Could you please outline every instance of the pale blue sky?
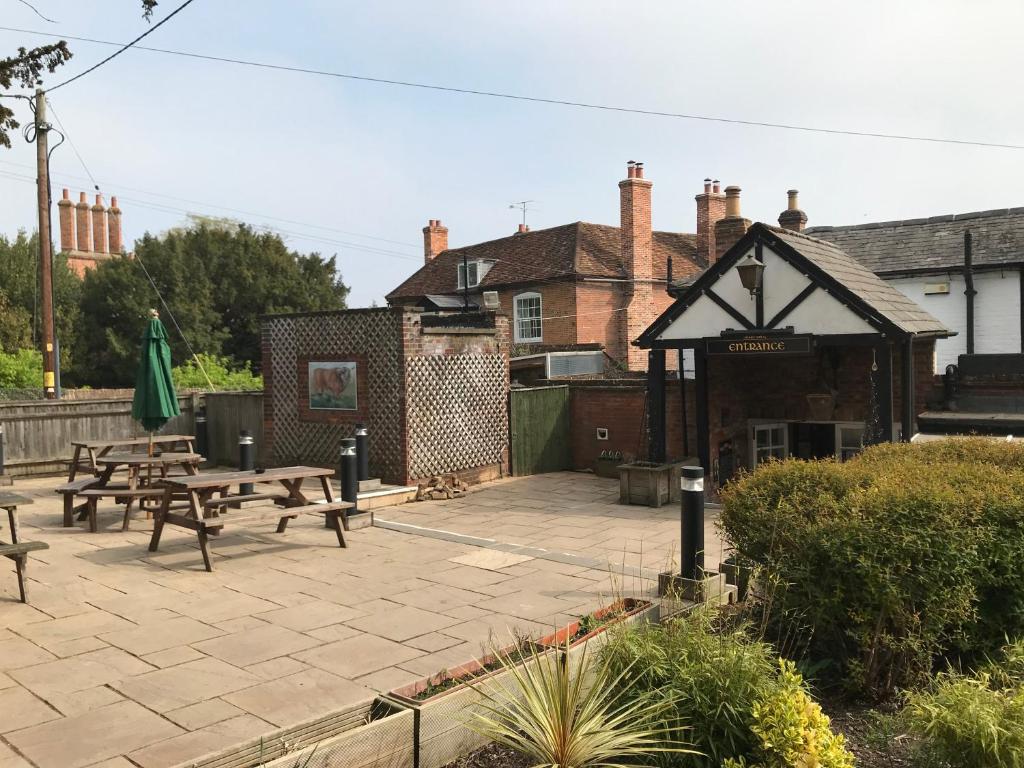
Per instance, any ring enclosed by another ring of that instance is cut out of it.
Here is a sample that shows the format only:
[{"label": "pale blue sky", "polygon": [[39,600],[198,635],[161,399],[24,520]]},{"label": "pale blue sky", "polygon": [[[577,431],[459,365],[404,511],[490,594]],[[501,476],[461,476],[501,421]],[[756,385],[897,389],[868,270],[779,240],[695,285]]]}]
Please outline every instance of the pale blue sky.
[{"label": "pale blue sky", "polygon": [[[536,199],[528,221],[535,229],[577,220],[617,224],[619,180],[629,159],[643,160],[654,186],[654,227],[692,232],[696,223],[693,199],[706,175],[743,187],[743,214],[774,222],[790,187],[797,187],[812,224],[843,224],[1023,205],[1024,151],[840,137],[539,105],[254,69],[133,51],[52,95],[55,108],[105,193],[120,196],[126,241],[182,223],[184,212],[232,216],[223,206],[261,214],[236,217],[282,230],[292,248],[336,254],[355,307],[379,300],[421,263],[421,227],[432,217],[448,224],[452,246],[509,235],[519,221],[510,201]],[[1018,36],[1024,25],[1024,5],[1017,0],[816,2],[799,0],[710,2],[600,1],[277,2],[198,0],[144,41],[147,45],[374,76],[661,110],[800,124],[1024,144],[1024,103],[1018,81],[1024,58]],[[57,24],[47,24],[16,0],[0,0],[2,25],[125,42],[145,29],[136,0],[34,0]],[[35,150],[18,138],[12,151],[0,151],[0,232],[35,226],[32,184],[9,175],[31,176]],[[91,189],[67,144],[53,155],[54,188]],[[72,42],[75,57],[50,84],[85,69],[113,49]],[[0,55],[43,38],[0,31]],[[401,254],[373,253],[324,240],[356,243]],[[178,0],[162,0],[155,18],[162,18]],[[333,229],[401,242],[388,244]]]}]

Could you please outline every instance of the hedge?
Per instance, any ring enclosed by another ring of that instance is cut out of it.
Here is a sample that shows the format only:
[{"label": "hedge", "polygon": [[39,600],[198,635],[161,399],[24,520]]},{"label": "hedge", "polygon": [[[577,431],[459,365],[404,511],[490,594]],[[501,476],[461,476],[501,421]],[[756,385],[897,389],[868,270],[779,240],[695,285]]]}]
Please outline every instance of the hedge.
[{"label": "hedge", "polygon": [[976,660],[1004,645],[1006,637],[1024,634],[1024,447],[972,438],[940,443],[875,446],[849,462],[789,460],[769,463],[731,483],[723,492],[722,527],[740,555],[753,561],[759,569],[755,599],[763,612],[766,631],[790,654],[808,654],[816,666],[858,693],[882,698],[898,688],[923,684],[937,661]]}]

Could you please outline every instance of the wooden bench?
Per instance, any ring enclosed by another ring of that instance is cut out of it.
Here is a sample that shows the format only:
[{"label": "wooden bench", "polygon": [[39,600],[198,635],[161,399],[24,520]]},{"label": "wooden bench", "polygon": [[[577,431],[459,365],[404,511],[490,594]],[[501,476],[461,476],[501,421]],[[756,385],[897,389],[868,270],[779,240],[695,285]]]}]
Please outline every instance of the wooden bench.
[{"label": "wooden bench", "polygon": [[286,530],[288,522],[302,514],[322,514],[326,516],[329,526],[336,531],[340,547],[347,547],[343,532],[344,526],[341,518],[353,504],[346,502],[331,502],[327,503],[317,503],[301,506],[267,507],[248,508],[239,512],[227,513],[222,517],[215,513],[213,517],[205,517],[202,523],[206,530],[222,528],[225,524],[233,524],[274,519],[278,520],[277,533],[282,533]]},{"label": "wooden bench", "polygon": [[48,549],[49,545],[43,542],[32,541],[13,544],[0,544],[0,556],[4,556],[15,561],[21,603],[28,603],[28,592],[26,578],[28,552]]},{"label": "wooden bench", "polygon": [[[97,517],[97,509],[99,500],[112,497],[125,505],[122,527],[122,531],[128,531],[133,506],[127,502],[137,500],[141,503],[144,499],[162,499],[165,493],[164,489],[154,487],[135,489],[109,486],[105,487],[92,487],[79,492],[78,495],[85,499],[85,510],[89,523],[89,532],[97,532],[98,528]],[[188,509],[188,502],[171,503],[171,509]]]},{"label": "wooden bench", "polygon": [[100,482],[99,477],[87,477],[69,482],[56,488],[55,492],[63,496],[63,527],[73,527],[75,506],[74,500],[76,496],[81,494],[84,490],[91,488]]},{"label": "wooden bench", "polygon": [[17,574],[21,602],[28,603],[28,589],[26,575],[29,552],[48,549],[49,545],[43,542],[28,542],[20,540],[18,516],[18,505],[32,504],[32,499],[9,492],[0,492],[0,509],[7,510],[11,543],[0,542],[0,555],[14,560]]}]

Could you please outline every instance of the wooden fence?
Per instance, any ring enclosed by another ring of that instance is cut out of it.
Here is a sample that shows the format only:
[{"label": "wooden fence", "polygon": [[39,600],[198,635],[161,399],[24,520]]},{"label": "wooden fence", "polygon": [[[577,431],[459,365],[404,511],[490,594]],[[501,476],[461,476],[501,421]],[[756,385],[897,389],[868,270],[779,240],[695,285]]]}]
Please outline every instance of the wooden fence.
[{"label": "wooden fence", "polygon": [[204,397],[206,409],[208,436],[207,458],[213,463],[223,466],[237,467],[239,458],[238,438],[240,430],[248,430],[255,440],[257,463],[265,465],[265,447],[263,424],[263,392],[222,392],[220,393],[206,393]]},{"label": "wooden fence", "polygon": [[[85,439],[108,439],[145,436],[144,429],[131,417],[132,397],[113,398],[74,400],[0,401],[0,425],[3,429],[5,449],[5,473],[13,475],[45,474],[65,471],[73,453],[70,441]],[[199,394],[179,396],[180,415],[170,420],[162,432],[191,434],[194,429],[194,413],[198,405]]]}]

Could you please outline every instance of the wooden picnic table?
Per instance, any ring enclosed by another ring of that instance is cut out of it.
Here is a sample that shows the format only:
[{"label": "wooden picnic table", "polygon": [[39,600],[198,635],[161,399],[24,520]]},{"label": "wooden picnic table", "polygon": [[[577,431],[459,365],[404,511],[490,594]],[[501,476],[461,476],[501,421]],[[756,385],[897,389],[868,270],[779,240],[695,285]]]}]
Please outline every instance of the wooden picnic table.
[{"label": "wooden picnic table", "polygon": [[[129,448],[148,447],[150,440],[149,436],[138,438],[81,440],[71,442],[74,449],[74,455],[70,465],[68,483],[73,482],[81,469],[85,469],[98,475],[101,469],[97,459],[104,457],[116,448]],[[175,450],[179,445],[187,452],[193,452],[195,437],[190,435],[153,435],[153,446],[163,449]],[[83,464],[82,459],[83,450],[86,454],[89,462]]]},{"label": "wooden picnic table", "polygon": [[48,549],[48,544],[41,542],[25,542],[20,538],[17,510],[18,506],[34,503],[32,499],[11,492],[0,492],[0,509],[6,510],[8,515],[10,544],[0,541],[0,554],[14,560],[17,574],[21,602],[28,603],[28,589],[26,577],[27,573],[28,552]]},{"label": "wooden picnic table", "polygon": [[[276,519],[278,523],[276,533],[284,533],[289,521],[301,514],[325,514],[329,528],[335,529],[339,547],[347,547],[343,531],[348,529],[347,510],[353,507],[352,503],[335,501],[330,479],[334,470],[307,466],[294,466],[260,470],[216,473],[202,473],[184,477],[169,477],[159,481],[165,490],[161,507],[156,513],[149,551],[157,552],[163,528],[167,524],[180,526],[196,532],[207,572],[213,570],[208,547],[208,535],[218,535],[225,525],[257,520]],[[319,479],[324,499],[319,502],[311,501],[301,488],[306,479]],[[265,492],[255,488],[253,493],[231,493],[231,489],[245,484],[271,486]],[[174,500],[183,496],[187,499],[187,512],[179,514],[173,510]],[[241,507],[256,502],[271,502],[273,506]]]},{"label": "wooden picnic table", "polygon": [[[155,507],[146,508],[146,499],[163,500],[164,488],[154,486],[153,481],[168,478],[170,470],[176,467],[183,469],[186,476],[195,476],[203,456],[189,452],[164,452],[153,455],[125,453],[121,454],[110,453],[96,459],[102,471],[96,483],[77,493],[86,499],[86,511],[92,533],[97,530],[96,514],[98,501],[102,498],[112,497],[125,504],[122,530],[128,531],[132,510],[137,499],[140,510],[153,512]],[[113,475],[120,468],[126,468],[128,472],[127,485],[110,483]]]}]

